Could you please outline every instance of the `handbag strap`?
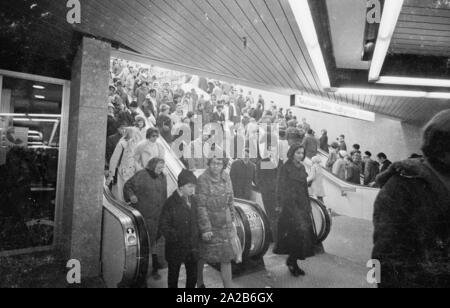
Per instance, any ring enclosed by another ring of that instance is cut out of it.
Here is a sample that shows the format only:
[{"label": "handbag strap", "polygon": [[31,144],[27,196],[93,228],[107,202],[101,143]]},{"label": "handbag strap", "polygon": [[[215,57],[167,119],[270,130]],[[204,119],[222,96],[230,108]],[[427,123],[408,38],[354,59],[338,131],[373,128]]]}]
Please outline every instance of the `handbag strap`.
[{"label": "handbag strap", "polygon": [[120,145],[122,146],[122,152],[118,162],[117,168],[119,168],[122,162],[123,157],[125,149],[123,146],[124,145]]}]

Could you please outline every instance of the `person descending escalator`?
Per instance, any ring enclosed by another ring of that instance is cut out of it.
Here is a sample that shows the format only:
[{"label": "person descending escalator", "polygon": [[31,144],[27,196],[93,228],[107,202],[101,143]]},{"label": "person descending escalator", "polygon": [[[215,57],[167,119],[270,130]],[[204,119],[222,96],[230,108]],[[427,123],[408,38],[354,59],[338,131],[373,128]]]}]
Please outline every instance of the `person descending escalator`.
[{"label": "person descending escalator", "polygon": [[198,207],[198,222],[201,235],[200,248],[200,259],[198,271],[198,284],[199,288],[205,288],[203,276],[203,269],[205,263],[221,265],[221,277],[225,288],[232,288],[232,267],[231,262],[236,259],[236,253],[233,246],[234,237],[236,233],[236,230],[233,223],[236,219],[236,214],[234,206],[233,190],[231,180],[226,170],[228,163],[228,159],[215,157],[208,160],[208,169],[199,177],[197,189],[196,199]]},{"label": "person descending escalator", "polygon": [[145,169],[140,171],[125,184],[123,191],[126,203],[127,201],[140,212],[145,219],[151,246],[151,251],[152,277],[157,280],[161,278],[158,271],[161,267],[158,259],[157,248],[158,241],[161,237],[159,226],[160,217],[163,206],[167,199],[167,179],[163,171],[165,168],[165,161],[159,158],[152,158]]},{"label": "person descending escalator", "polygon": [[281,209],[281,213],[278,223],[278,234],[274,253],[280,255],[288,255],[287,264],[289,270],[294,277],[304,276],[305,272],[299,267],[298,262],[306,259],[315,255],[315,236],[311,217],[312,211],[308,190],[307,173],[303,162],[305,158],[305,150],[301,145],[295,144],[290,149],[288,155],[289,160],[280,170],[277,183],[277,194],[278,204]]},{"label": "person descending escalator", "polygon": [[235,198],[246,200],[251,200],[253,187],[253,183],[256,183],[256,166],[250,159],[249,149],[247,147],[245,150],[245,158],[237,160],[233,162],[231,167],[230,176],[232,181],[234,194]]},{"label": "person descending escalator", "polygon": [[310,189],[311,195],[317,198],[317,199],[323,203],[324,202],[325,192],[323,180],[323,176],[321,163],[322,161],[320,156],[315,156],[312,158],[312,162],[311,171],[307,179]]},{"label": "person descending escalator", "polygon": [[166,241],[165,250],[165,256],[168,263],[168,288],[178,288],[179,277],[181,266],[184,263],[186,270],[186,289],[194,289],[197,283],[199,248],[198,210],[194,196],[197,183],[197,179],[191,171],[183,170],[178,177],[178,188],[166,202],[162,211],[160,222],[160,230]]},{"label": "person descending escalator", "polygon": [[412,159],[392,164],[388,170],[377,177],[377,183],[382,188],[376,200],[374,208],[374,243],[372,258],[381,262],[381,279],[378,283],[380,288],[450,288],[450,132],[450,110],[438,113],[425,128],[422,149],[426,159]]}]

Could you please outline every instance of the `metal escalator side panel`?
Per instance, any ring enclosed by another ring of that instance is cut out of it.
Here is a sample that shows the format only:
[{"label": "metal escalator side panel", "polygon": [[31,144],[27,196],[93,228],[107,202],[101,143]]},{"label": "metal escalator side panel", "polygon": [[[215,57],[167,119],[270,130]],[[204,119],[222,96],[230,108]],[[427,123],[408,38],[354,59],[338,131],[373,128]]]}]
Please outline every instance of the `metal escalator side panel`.
[{"label": "metal escalator side panel", "polygon": [[318,200],[311,198],[312,217],[314,225],[318,243],[324,242],[327,238],[331,231],[332,225],[332,220],[331,216],[325,206]]},{"label": "metal escalator side panel", "polygon": [[[127,269],[125,280],[120,285],[124,287],[129,286],[140,286],[145,284],[149,265],[150,244],[144,219],[140,212],[124,203],[115,199],[108,187],[104,186],[104,199],[106,204],[113,205],[119,211],[126,214],[131,221],[133,226],[131,230],[134,230],[134,234],[128,234],[131,229],[127,228],[126,231],[128,239],[136,238],[135,243],[136,251],[134,254],[134,250],[130,250],[127,256],[126,264],[125,268]],[[132,275],[132,279],[129,279]],[[132,245],[133,243],[128,243]]]},{"label": "metal escalator side panel", "polygon": [[136,275],[137,265],[138,246],[136,237],[132,240],[129,230],[135,230],[135,226],[131,218],[109,202],[104,197],[103,214],[102,239],[102,270],[104,280],[108,288],[114,288],[133,283]]}]

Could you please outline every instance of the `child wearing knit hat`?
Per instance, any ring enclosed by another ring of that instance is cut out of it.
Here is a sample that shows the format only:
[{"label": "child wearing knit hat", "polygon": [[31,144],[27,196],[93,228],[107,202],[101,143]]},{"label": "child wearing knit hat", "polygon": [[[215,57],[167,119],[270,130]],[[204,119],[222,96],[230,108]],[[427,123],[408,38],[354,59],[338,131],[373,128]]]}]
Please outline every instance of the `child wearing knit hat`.
[{"label": "child wearing knit hat", "polygon": [[162,211],[160,223],[160,229],[166,241],[166,259],[168,263],[168,288],[178,288],[179,275],[181,267],[184,263],[186,270],[187,277],[186,280],[186,288],[191,289],[195,288],[197,281],[197,266],[198,260],[199,238],[197,211],[197,206],[193,197],[197,183],[197,178],[190,170],[183,170],[178,177],[178,188],[166,202]]}]

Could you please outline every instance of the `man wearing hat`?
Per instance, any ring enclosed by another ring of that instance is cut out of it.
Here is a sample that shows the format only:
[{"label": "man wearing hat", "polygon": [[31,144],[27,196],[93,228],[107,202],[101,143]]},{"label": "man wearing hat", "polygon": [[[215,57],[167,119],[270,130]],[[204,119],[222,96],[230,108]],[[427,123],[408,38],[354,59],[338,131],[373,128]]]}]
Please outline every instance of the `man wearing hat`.
[{"label": "man wearing hat", "polygon": [[187,277],[186,280],[186,288],[191,289],[195,288],[197,281],[197,266],[198,260],[199,238],[197,211],[197,206],[193,197],[197,183],[197,179],[191,171],[183,170],[178,177],[178,188],[166,202],[163,208],[160,221],[160,229],[166,241],[166,249],[165,254],[168,265],[168,288],[178,288],[179,275],[182,264],[185,265]]},{"label": "man wearing hat", "polygon": [[225,113],[223,112],[224,108],[224,102],[222,101],[220,101],[217,106],[215,111],[212,116],[212,123],[218,123],[223,129],[226,119]]}]

